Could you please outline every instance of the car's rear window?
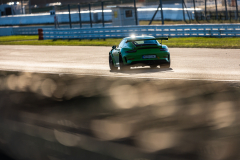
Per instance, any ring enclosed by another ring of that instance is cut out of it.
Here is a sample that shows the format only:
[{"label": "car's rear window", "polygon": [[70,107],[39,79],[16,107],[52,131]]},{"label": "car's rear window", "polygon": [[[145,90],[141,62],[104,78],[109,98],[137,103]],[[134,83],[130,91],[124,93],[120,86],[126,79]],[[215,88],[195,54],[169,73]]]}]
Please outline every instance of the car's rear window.
[{"label": "car's rear window", "polygon": [[150,44],[153,45],[151,44],[156,45],[157,43],[157,41],[155,40],[136,40],[138,41],[133,41],[133,44],[138,45],[148,45]]}]

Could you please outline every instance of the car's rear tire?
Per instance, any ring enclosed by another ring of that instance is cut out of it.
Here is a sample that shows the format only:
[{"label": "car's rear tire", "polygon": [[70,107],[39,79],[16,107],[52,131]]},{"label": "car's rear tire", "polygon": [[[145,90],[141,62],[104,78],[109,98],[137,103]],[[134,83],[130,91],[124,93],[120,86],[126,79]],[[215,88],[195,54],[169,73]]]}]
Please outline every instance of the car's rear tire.
[{"label": "car's rear tire", "polygon": [[171,64],[170,54],[168,58],[169,60],[169,62],[167,63],[162,64],[161,63],[160,68],[170,68]]},{"label": "car's rear tire", "polygon": [[123,60],[121,55],[119,55],[119,63],[120,69],[121,71],[125,71],[130,69],[130,67],[126,65],[124,65]]},{"label": "car's rear tire", "polygon": [[158,65],[150,65],[150,68],[155,69],[153,68],[157,68]]},{"label": "car's rear tire", "polygon": [[166,63],[164,64],[163,64],[159,67],[162,68],[170,68],[170,63]]},{"label": "car's rear tire", "polygon": [[116,71],[118,68],[114,66],[112,58],[110,54],[109,55],[109,66],[111,71]]}]

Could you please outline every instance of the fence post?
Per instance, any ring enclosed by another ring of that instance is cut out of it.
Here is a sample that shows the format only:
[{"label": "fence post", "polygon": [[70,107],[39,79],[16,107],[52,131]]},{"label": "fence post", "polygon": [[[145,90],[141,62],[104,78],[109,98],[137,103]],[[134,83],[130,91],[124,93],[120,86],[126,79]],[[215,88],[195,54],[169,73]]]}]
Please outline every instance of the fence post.
[{"label": "fence post", "polygon": [[29,14],[31,14],[31,0],[29,0]]},{"label": "fence post", "polygon": [[104,23],[104,2],[103,1],[101,2],[102,6],[102,22],[103,28],[105,26]]},{"label": "fence post", "polygon": [[215,0],[216,12],[216,18],[218,21],[218,13],[217,4],[217,0]]},{"label": "fence post", "polygon": [[196,10],[195,7],[195,0],[193,0],[194,10],[194,17],[197,22]]},{"label": "fence post", "polygon": [[69,20],[70,28],[72,28],[71,19],[70,7],[69,3],[68,5],[69,16]]},{"label": "fence post", "polygon": [[138,18],[137,13],[136,0],[134,0],[134,4],[135,16],[136,25],[138,25]]},{"label": "fence post", "polygon": [[91,10],[91,4],[89,4],[89,11],[90,23],[91,29],[92,27],[92,23]]},{"label": "fence post", "polygon": [[228,13],[227,8],[227,4],[226,0],[224,0],[225,2],[225,15],[226,13],[225,17],[227,21],[228,19]]},{"label": "fence post", "polygon": [[235,0],[236,6],[236,14],[237,12],[236,16],[236,20],[238,20],[238,5],[237,0]]},{"label": "fence post", "polygon": [[78,5],[79,17],[80,28],[82,28],[81,13],[81,9],[80,5]]},{"label": "fence post", "polygon": [[157,9],[149,23],[150,26],[152,22],[153,21],[160,7],[160,3]]},{"label": "fence post", "polygon": [[205,20],[207,20],[207,0],[205,0]]},{"label": "fence post", "polygon": [[21,11],[23,15],[23,4],[22,0],[21,1]]},{"label": "fence post", "polygon": [[162,25],[164,25],[164,18],[162,6],[162,0],[160,0],[161,13]]},{"label": "fence post", "polygon": [[185,17],[184,4],[184,0],[182,0],[182,5],[183,15],[183,19],[186,23]]}]

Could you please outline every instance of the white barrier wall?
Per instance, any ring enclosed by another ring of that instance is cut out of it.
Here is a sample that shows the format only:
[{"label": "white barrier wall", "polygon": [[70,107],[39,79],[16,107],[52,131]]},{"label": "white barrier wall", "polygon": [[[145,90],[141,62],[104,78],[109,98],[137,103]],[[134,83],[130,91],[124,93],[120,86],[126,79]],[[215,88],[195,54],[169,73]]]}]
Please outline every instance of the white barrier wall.
[{"label": "white barrier wall", "polygon": [[[18,25],[37,24],[50,24],[54,23],[54,16],[49,14],[38,14],[24,15],[8,16],[0,17],[0,25]],[[69,15],[66,11],[66,13],[60,14],[58,14],[58,19],[59,23],[65,23],[69,22]],[[72,22],[79,22],[79,14],[77,13],[73,13],[72,12],[71,17]],[[89,13],[81,13],[82,22],[89,22]],[[112,19],[111,11],[106,13],[104,13],[105,15],[104,17],[105,21],[111,21]],[[99,20],[101,20],[101,13],[98,13]],[[93,20],[93,15],[92,18]]]},{"label": "white barrier wall", "polygon": [[0,28],[0,36],[7,36],[15,34],[13,32],[13,28],[11,27],[7,28]]},{"label": "white barrier wall", "polygon": [[[40,14],[22,15],[8,16],[4,17],[0,17],[0,26],[9,25],[20,25],[39,24],[50,24],[54,23],[54,16],[49,14]],[[183,14],[182,10],[165,10],[163,11],[164,15],[164,19],[171,20],[182,20],[183,18]],[[145,20],[150,21],[155,12],[156,11],[152,11],[144,10],[145,11],[139,10],[138,12],[138,16],[139,20]],[[58,19],[59,23],[68,23],[69,21],[69,16],[68,12],[64,12],[66,13],[58,14]],[[89,13],[81,13],[82,22],[90,22]],[[79,14],[77,13],[71,13],[71,18],[72,22],[79,22]],[[112,19],[112,12],[105,12],[104,15],[104,20],[107,21],[111,21]],[[161,16],[160,11],[156,14],[155,20],[161,20]],[[102,19],[102,13],[98,11],[98,20],[101,21]],[[93,13],[92,15],[92,21],[93,19]]]},{"label": "white barrier wall", "polygon": [[[181,10],[165,10],[163,11],[164,19],[167,20],[183,20],[183,11]],[[139,20],[141,20],[150,21],[152,18],[155,12],[156,11],[138,11],[138,16]],[[161,15],[159,10],[154,19],[155,20],[161,20]],[[187,19],[188,19],[187,15],[186,18]]]}]

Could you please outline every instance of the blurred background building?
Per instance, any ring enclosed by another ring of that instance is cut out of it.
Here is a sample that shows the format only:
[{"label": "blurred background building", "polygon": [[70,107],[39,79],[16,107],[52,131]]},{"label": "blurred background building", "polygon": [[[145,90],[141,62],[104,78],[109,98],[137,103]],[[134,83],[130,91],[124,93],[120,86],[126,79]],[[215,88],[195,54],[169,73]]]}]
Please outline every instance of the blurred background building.
[{"label": "blurred background building", "polygon": [[[161,21],[166,21],[166,24],[203,23],[239,23],[239,9],[240,0],[131,0],[73,0],[69,1],[65,0],[20,0],[18,1],[0,0],[1,5],[0,6],[0,26],[29,25],[45,25],[54,24],[56,19],[54,16],[57,16],[61,29],[61,24],[73,23],[88,23],[91,27],[93,23],[102,23],[102,21],[106,22],[110,26],[114,26],[114,15],[113,10],[117,7],[137,7],[133,11],[132,17],[134,17],[134,24],[145,25],[155,24],[160,25],[165,24]],[[161,13],[160,1],[162,1],[162,8],[163,12]],[[125,20],[118,24],[124,24]]]},{"label": "blurred background building", "polygon": [[[69,4],[73,5],[82,4],[88,4],[90,3],[96,6],[100,6],[101,2],[103,2],[104,1],[106,5],[119,5],[132,6],[133,4],[133,0],[132,1],[126,0],[113,0],[109,1],[105,0],[70,0],[72,1],[64,0],[21,0],[17,1],[9,0],[0,0],[0,4],[5,5],[11,5],[18,8],[23,8],[23,12],[19,12],[15,11],[15,9],[10,12],[9,9],[5,9],[8,11],[4,11],[1,6],[1,9],[2,15],[14,15],[24,13],[22,14],[29,13],[34,13],[49,12],[52,8],[52,6],[64,6]],[[193,2],[195,2],[196,6],[200,6],[204,7],[205,3],[210,7],[211,5],[215,5],[215,0],[184,0],[187,6],[193,7]],[[137,6],[137,7],[157,5],[159,4],[159,0],[136,0]],[[235,0],[220,0],[216,0],[217,4],[225,6],[225,1],[229,7],[233,7],[236,6]],[[162,0],[163,4],[173,4],[177,3],[182,4],[183,0]]]}]

